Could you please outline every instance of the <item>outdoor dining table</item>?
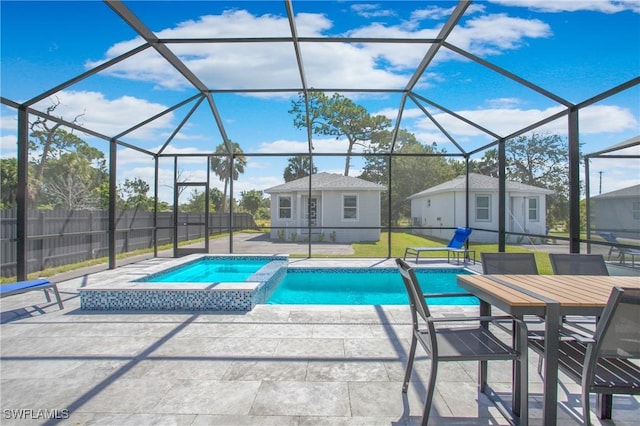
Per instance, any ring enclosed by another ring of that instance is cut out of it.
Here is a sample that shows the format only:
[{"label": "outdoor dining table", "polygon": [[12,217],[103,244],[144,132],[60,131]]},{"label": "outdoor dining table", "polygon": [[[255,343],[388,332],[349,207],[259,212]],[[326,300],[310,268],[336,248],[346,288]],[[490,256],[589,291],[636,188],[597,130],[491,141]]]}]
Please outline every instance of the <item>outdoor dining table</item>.
[{"label": "outdoor dining table", "polygon": [[[584,276],[562,275],[457,275],[458,285],[480,299],[480,315],[490,315],[493,306],[513,316],[536,315],[544,319],[544,333],[546,341],[543,375],[543,425],[554,426],[557,421],[558,345],[560,337],[560,321],[564,315],[600,316],[608,300],[612,288],[616,286],[625,287],[640,287],[640,278],[624,276]],[[482,384],[486,384],[486,362],[480,368],[480,379]],[[518,407],[520,395],[514,392],[512,402],[514,409]],[[517,382],[529,379],[517,377],[514,370],[514,390],[518,389]]]}]

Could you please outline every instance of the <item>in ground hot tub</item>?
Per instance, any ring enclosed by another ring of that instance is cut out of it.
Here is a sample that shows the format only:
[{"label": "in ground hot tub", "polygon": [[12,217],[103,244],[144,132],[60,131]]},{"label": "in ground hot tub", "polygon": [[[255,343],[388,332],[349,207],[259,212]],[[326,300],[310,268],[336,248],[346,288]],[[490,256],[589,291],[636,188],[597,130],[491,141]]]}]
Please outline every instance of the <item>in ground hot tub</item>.
[{"label": "in ground hot tub", "polygon": [[135,270],[135,265],[126,267],[126,272],[108,282],[93,284],[80,289],[81,309],[89,310],[180,311],[249,311],[257,304],[265,303],[276,286],[287,272],[288,256],[284,255],[208,255],[196,254],[162,263],[158,265]]}]

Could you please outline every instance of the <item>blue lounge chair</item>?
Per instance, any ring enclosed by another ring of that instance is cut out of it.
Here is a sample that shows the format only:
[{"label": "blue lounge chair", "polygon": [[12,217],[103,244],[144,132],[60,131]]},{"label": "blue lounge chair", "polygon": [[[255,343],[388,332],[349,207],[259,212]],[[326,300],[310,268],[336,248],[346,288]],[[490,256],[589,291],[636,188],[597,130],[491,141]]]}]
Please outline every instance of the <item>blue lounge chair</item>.
[{"label": "blue lounge chair", "polygon": [[635,257],[640,255],[640,249],[634,249],[622,246],[618,240],[615,234],[611,232],[598,232],[598,235],[602,237],[607,242],[611,244],[610,249],[608,253],[608,260],[611,260],[611,256],[614,251],[618,251],[618,258],[620,259],[620,263],[625,263],[625,256],[631,256],[632,268],[636,267],[635,266]]},{"label": "blue lounge chair", "polygon": [[55,296],[60,309],[64,309],[62,301],[56,284],[46,279],[35,279],[37,280],[22,281],[0,285],[0,298],[8,297],[8,296],[25,293],[30,291],[43,290],[45,294],[47,301],[52,302],[48,291],[52,290]]},{"label": "blue lounge chair", "polygon": [[457,259],[458,264],[460,260],[460,254],[464,255],[464,260],[468,259],[470,253],[473,253],[473,261],[476,262],[474,250],[470,250],[464,247],[473,229],[460,227],[456,229],[451,240],[447,246],[441,247],[432,246],[430,247],[406,247],[403,259],[404,261],[408,255],[415,256],[415,262],[418,263],[419,257],[421,252],[446,251],[447,253],[447,262],[450,262],[450,257],[453,253]]}]

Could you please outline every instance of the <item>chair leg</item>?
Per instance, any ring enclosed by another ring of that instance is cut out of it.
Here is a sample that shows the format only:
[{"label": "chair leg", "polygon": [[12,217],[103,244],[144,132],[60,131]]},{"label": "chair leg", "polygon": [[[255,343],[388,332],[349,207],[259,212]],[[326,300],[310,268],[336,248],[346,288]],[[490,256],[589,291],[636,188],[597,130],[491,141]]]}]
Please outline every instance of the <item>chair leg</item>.
[{"label": "chair leg", "polygon": [[415,335],[413,335],[410,349],[408,361],[405,373],[404,380],[402,388],[402,393],[406,393],[408,388],[408,384],[412,373],[414,359],[416,351],[417,339]]},{"label": "chair leg", "polygon": [[61,310],[64,309],[62,299],[61,297],[58,289],[57,286],[54,286],[53,289],[54,294],[56,298],[57,302],[58,305]]},{"label": "chair leg", "polygon": [[613,395],[611,394],[596,394],[596,412],[599,419],[611,419],[612,415]]},{"label": "chair leg", "polygon": [[422,422],[422,426],[427,426],[435,388],[436,383],[437,371],[437,360],[433,358],[430,359],[431,364],[430,373],[427,391],[427,394],[423,412]]},{"label": "chair leg", "polygon": [[584,425],[587,426],[591,426],[590,417],[590,410],[589,393],[589,389],[583,382],[582,391],[582,399],[583,417]]},{"label": "chair leg", "polygon": [[[517,413],[520,418],[520,426],[528,426],[528,419],[529,415],[528,410],[528,389],[529,391],[528,382],[528,367],[527,356],[524,356],[523,359],[518,360],[516,364],[519,364],[520,372],[520,377],[519,390],[520,400],[519,413]],[[527,351],[527,345],[521,350]]]},{"label": "chair leg", "polygon": [[43,289],[44,295],[45,293],[46,300],[47,302],[51,302],[51,298],[49,294],[48,288],[44,288],[46,289]]},{"label": "chair leg", "polygon": [[543,361],[543,357],[544,356],[540,355],[538,361],[538,365],[537,367],[538,375],[540,375],[541,377],[542,373]]}]

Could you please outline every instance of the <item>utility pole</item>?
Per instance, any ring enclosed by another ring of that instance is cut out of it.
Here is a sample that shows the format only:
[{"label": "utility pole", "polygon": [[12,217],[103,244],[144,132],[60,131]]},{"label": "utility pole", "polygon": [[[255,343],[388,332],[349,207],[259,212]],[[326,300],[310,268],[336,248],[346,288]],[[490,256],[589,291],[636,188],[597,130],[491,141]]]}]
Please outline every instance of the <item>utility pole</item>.
[{"label": "utility pole", "polygon": [[599,171],[599,194],[603,193],[602,192],[602,177],[603,171]]}]

